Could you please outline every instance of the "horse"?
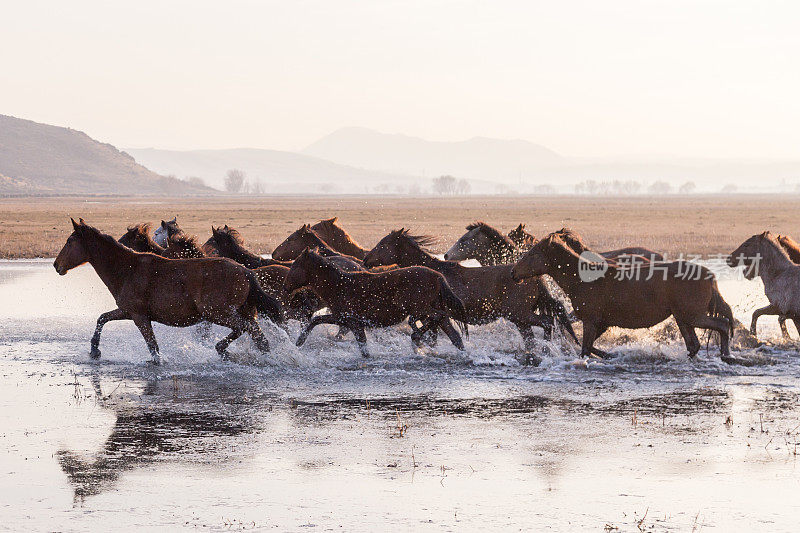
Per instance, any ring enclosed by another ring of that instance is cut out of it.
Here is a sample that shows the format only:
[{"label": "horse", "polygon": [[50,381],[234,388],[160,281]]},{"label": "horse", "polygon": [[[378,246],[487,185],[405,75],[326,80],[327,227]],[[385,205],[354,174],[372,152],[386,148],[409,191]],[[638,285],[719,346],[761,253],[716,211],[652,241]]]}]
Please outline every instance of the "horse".
[{"label": "horse", "polygon": [[341,253],[337,250],[327,244],[323,238],[308,224],[303,224],[281,243],[273,252],[273,258],[277,252],[278,257],[286,257],[297,258],[306,248],[317,248],[320,255],[326,257],[343,256],[360,265],[362,261],[356,257]]},{"label": "horse", "polygon": [[100,333],[107,322],[115,320],[132,320],[144,338],[155,365],[160,363],[159,349],[152,327],[153,321],[172,326],[189,326],[204,320],[230,328],[232,332],[217,343],[216,349],[223,359],[227,359],[227,346],[244,332],[248,332],[260,350],[269,352],[269,344],[256,320],[257,310],[276,323],[282,323],[284,319],[282,307],[278,301],[264,292],[253,272],[229,260],[220,258],[188,259],[167,259],[153,254],[135,252],[81,220],[77,222],[71,219],[73,230],[53,264],[58,274],[63,276],[72,269],[87,262],[93,267],[116,301],[118,308],[100,316],[91,342],[91,358],[99,358],[101,354],[99,349]]},{"label": "horse", "polygon": [[[766,315],[777,315],[784,320],[783,329],[787,318],[792,319],[797,326],[800,316],[800,301],[798,301],[800,282],[800,266],[793,261],[787,246],[795,250],[794,241],[784,236],[776,236],[768,231],[749,238],[730,255],[727,262],[730,267],[745,266],[744,275],[748,280],[760,276],[764,284],[765,292],[770,304],[753,312],[750,332],[755,336],[758,316]],[[788,337],[788,331],[784,331],[784,336]]]},{"label": "horse", "polygon": [[[793,240],[791,237],[778,234],[776,237],[779,243],[787,253],[790,259],[796,264],[800,264],[800,244]],[[778,315],[778,320],[783,339],[791,339],[786,324],[788,317],[782,315]],[[770,314],[765,311],[770,307],[765,307],[754,312],[751,324],[751,333],[755,336],[757,319],[763,314]],[[800,324],[793,320],[796,329],[800,332]]]},{"label": "horse", "polygon": [[128,227],[126,233],[117,241],[135,251],[145,253],[153,253],[163,257],[176,259],[181,258],[194,258],[207,257],[198,245],[195,237],[186,236],[183,232],[173,234],[167,237],[167,246],[163,247],[157,244],[154,239],[150,237],[149,231],[150,225],[147,223],[142,223]]},{"label": "horse", "polygon": [[[658,262],[664,261],[665,257],[659,253],[643,247],[628,247],[599,253],[605,260],[615,263],[633,265],[640,263],[649,261]],[[574,231],[563,227],[560,231],[555,232],[565,243],[579,255],[590,250],[584,243],[581,237]]]},{"label": "horse", "polygon": [[369,357],[366,342],[365,327],[388,327],[402,322],[406,317],[410,317],[409,322],[421,320],[424,328],[412,333],[412,340],[417,347],[420,343],[421,336],[427,329],[442,328],[459,351],[464,349],[462,338],[449,321],[454,317],[466,334],[466,326],[461,324],[461,319],[465,314],[464,305],[451,289],[442,275],[424,267],[401,268],[378,273],[362,271],[346,272],[324,257],[307,248],[294,262],[286,279],[284,287],[290,293],[308,286],[325,301],[331,312],[327,315],[315,316],[297,339],[296,346],[302,346],[312,329],[320,324],[337,324],[354,332],[362,356]]},{"label": "horse", "polygon": [[512,263],[516,261],[521,254],[521,250],[513,240],[485,222],[479,221],[466,226],[467,231],[444,255],[444,260],[463,261],[469,259],[474,259],[484,266]]},{"label": "horse", "polygon": [[155,231],[153,235],[153,239],[159,246],[166,247],[167,243],[169,237],[183,233],[183,230],[177,225],[177,217],[173,217],[173,219],[169,221],[162,220],[160,226]]},{"label": "horse", "polygon": [[141,223],[127,227],[126,233],[118,239],[119,243],[137,252],[146,253],[153,253],[159,255],[164,255],[165,248],[154,241],[150,234],[151,225],[148,223]]},{"label": "horse", "polygon": [[516,228],[508,233],[508,236],[517,247],[524,252],[530,249],[538,241],[534,235],[526,231],[525,224],[520,223]]},{"label": "horse", "polygon": [[[532,247],[512,269],[512,277],[521,282],[532,276],[550,275],[569,297],[573,305],[574,313],[583,323],[582,357],[594,354],[605,358],[611,355],[594,348],[594,342],[611,326],[635,329],[650,327],[674,315],[691,358],[695,357],[701,345],[693,328],[709,329],[719,333],[722,360],[730,363],[729,336],[733,334],[734,321],[732,311],[719,292],[714,274],[704,267],[683,261],[669,262],[649,262],[636,268],[625,269],[605,261],[598,254],[599,261],[589,261],[586,256],[587,248],[580,242],[585,254],[578,253],[555,232]],[[655,275],[639,275],[652,267]]]},{"label": "horse", "polygon": [[[443,261],[433,256],[426,247],[433,243],[433,239],[426,236],[414,236],[405,228],[393,231],[381,240],[365,257],[364,263],[367,267],[396,264],[400,267],[425,266],[442,274],[465,307],[466,315],[462,318],[465,323],[478,325],[492,322],[503,317],[517,326],[523,338],[527,350],[532,350],[534,341],[532,326],[543,327],[546,339],[550,337],[555,320],[577,341],[564,305],[550,294],[543,280],[539,277],[519,284],[511,276],[512,265],[485,266],[472,268],[466,267],[454,261]],[[541,315],[536,313],[537,308],[542,311]]]},{"label": "horse", "polygon": [[[360,246],[342,227],[337,224],[338,217],[334,217],[330,219],[323,220],[310,227],[328,246],[342,255],[353,257],[359,260],[363,260],[367,250]],[[273,250],[272,257],[277,260],[288,261],[294,260],[304,249],[290,244],[285,244],[288,239],[280,244]]]},{"label": "horse", "polygon": [[[274,259],[264,258],[248,250],[244,245],[244,241],[237,229],[229,227],[227,224],[223,227],[216,227],[212,226],[212,237],[217,253],[220,257],[226,257],[251,269],[266,266],[279,265],[291,267],[291,261],[279,261]],[[204,246],[209,245],[209,241]]]}]

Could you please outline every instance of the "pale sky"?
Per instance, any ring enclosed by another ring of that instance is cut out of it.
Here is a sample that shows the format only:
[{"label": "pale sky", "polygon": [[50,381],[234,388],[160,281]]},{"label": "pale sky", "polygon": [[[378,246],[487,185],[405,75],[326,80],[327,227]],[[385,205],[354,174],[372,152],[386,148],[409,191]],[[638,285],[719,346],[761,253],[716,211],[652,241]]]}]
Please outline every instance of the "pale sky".
[{"label": "pale sky", "polygon": [[0,113],[75,128],[119,147],[200,148],[254,147],[295,150],[343,126],[360,126],[436,140],[459,140],[477,136],[527,139],[571,156],[662,154],[693,156],[799,158],[800,150],[800,2],[719,0],[533,1],[217,1],[23,1],[5,3],[2,9],[0,60]]}]

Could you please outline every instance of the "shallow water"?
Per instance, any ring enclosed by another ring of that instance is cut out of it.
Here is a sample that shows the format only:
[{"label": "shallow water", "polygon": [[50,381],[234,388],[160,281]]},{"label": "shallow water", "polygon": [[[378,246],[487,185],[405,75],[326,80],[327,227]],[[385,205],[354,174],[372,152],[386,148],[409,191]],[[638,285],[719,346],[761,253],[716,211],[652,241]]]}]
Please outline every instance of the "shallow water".
[{"label": "shallow water", "polygon": [[[353,341],[334,342],[331,329],[319,328],[301,350],[291,344],[299,329],[293,323],[290,336],[265,324],[274,351],[263,357],[244,338],[231,346],[238,362],[221,363],[212,346],[224,330],[214,328],[214,339],[202,342],[192,328],[155,327],[165,365],[150,367],[144,342],[132,323],[109,323],[103,332],[101,361],[88,360],[88,341],[98,314],[113,308],[113,300],[88,266],[58,278],[49,261],[0,261],[1,370],[0,375],[0,475],[3,479],[0,527],[16,530],[156,529],[401,530],[548,529],[562,531],[616,527],[622,530],[796,530],[800,481],[795,445],[800,441],[798,345],[780,342],[775,318],[762,318],[760,334],[768,345],[736,354],[756,366],[729,366],[718,361],[713,343],[694,363],[687,360],[682,344],[664,326],[641,332],[611,331],[603,347],[619,354],[612,362],[578,362],[575,347],[562,339],[539,345],[540,367],[523,366],[516,359],[523,342],[513,327],[504,322],[472,328],[465,355],[444,341],[435,349],[414,355],[406,328],[367,332],[373,359],[362,361]],[[728,280],[719,285],[741,321],[749,323],[749,312],[766,302],[759,282]]]}]

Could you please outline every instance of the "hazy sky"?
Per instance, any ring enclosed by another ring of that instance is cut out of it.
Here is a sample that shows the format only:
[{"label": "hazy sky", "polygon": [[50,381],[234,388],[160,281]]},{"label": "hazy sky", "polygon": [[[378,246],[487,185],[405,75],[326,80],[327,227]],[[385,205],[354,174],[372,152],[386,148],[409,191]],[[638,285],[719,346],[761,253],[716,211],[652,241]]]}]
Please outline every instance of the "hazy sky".
[{"label": "hazy sky", "polygon": [[342,126],[361,126],[437,140],[458,140],[475,136],[528,139],[568,155],[664,154],[735,157],[799,157],[800,148],[800,2],[719,0],[547,1],[277,1],[57,1],[24,1],[4,3],[0,55],[0,113],[76,128],[121,147],[216,148],[244,146],[295,150]]}]

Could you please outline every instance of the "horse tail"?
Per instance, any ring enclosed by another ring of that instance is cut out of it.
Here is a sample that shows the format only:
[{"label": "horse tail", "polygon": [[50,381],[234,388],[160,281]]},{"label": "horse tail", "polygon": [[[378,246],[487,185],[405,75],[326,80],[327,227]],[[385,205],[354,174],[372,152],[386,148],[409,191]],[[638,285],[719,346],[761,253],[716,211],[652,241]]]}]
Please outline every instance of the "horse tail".
[{"label": "horse tail", "polygon": [[564,305],[560,300],[553,296],[544,279],[539,278],[539,293],[537,301],[537,309],[544,315],[552,317],[560,326],[564,330],[574,339],[576,343],[580,344],[572,326],[572,321]]},{"label": "horse tail", "polygon": [[248,270],[249,291],[247,299],[248,303],[254,305],[260,314],[265,315],[276,324],[282,324],[285,320],[283,308],[278,300],[265,292],[259,283],[255,273]]},{"label": "horse tail", "polygon": [[718,287],[717,280],[714,278],[712,285],[712,294],[708,309],[709,315],[715,318],[722,318],[727,319],[729,326],[729,334],[732,338],[734,334],[735,322],[732,310],[730,306],[723,298]]},{"label": "horse tail", "polygon": [[441,275],[438,281],[439,289],[439,300],[442,307],[449,312],[451,317],[457,324],[459,328],[467,339],[469,336],[468,326],[466,322],[466,309],[463,303],[457,296],[444,278]]}]

